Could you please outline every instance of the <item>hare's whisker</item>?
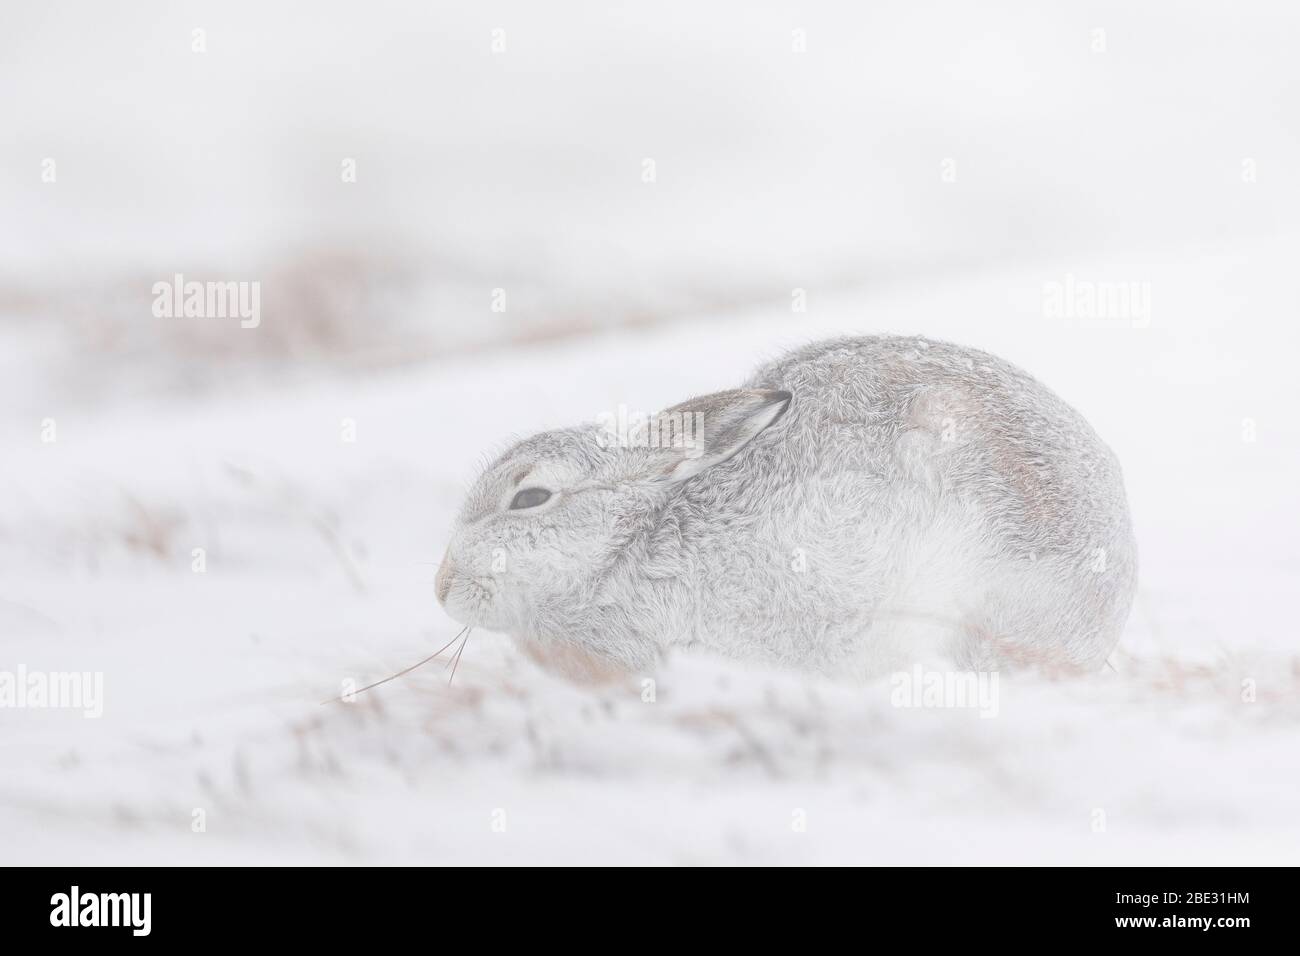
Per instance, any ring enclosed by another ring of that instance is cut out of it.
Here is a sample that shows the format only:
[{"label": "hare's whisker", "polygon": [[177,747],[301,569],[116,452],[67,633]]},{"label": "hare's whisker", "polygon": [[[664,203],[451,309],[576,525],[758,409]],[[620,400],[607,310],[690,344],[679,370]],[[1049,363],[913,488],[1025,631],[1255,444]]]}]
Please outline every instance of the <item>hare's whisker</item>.
[{"label": "hare's whisker", "polygon": [[454,679],[454,678],[459,661],[464,651],[470,637],[472,633],[472,629],[468,629],[459,649],[453,659],[452,671],[448,683],[449,687]]},{"label": "hare's whisker", "polygon": [[[408,667],[390,676],[354,691],[354,695],[367,691],[402,676],[435,659],[454,644],[462,635],[467,633],[470,629],[468,625],[459,632],[450,641],[437,651],[427,657]],[[321,702],[322,705],[337,702],[343,702],[346,695],[341,695],[338,697],[329,699]]]}]

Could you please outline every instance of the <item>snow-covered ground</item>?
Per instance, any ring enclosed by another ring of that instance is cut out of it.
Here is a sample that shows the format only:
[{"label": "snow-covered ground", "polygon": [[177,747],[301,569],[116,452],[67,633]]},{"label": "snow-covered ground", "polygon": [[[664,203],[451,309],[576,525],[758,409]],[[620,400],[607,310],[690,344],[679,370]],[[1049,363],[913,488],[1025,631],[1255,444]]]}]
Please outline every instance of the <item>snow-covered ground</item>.
[{"label": "snow-covered ground", "polygon": [[[0,708],[0,863],[426,863],[1300,863],[1300,658],[1293,596],[1300,591],[1296,261],[1300,261],[1300,105],[1292,57],[1300,14],[1289,4],[1010,3],[1006,9],[834,3],[461,5],[193,3],[145,2],[121,10],[88,1],[10,11],[0,41],[5,147],[0,157],[0,672],[102,672],[103,716],[46,708]],[[1141,551],[1140,595],[1112,667],[1088,680],[1001,675],[997,710],[896,708],[889,678],[858,685],[684,655],[613,685],[575,685],[539,669],[501,636],[475,630],[450,687],[441,660],[342,704],[321,701],[403,669],[457,633],[433,599],[433,577],[462,493],[485,457],[514,438],[626,406],[647,411],[738,382],[757,362],[823,335],[883,332],[943,337],[994,352],[1028,369],[1086,414],[1123,462]],[[262,324],[152,316],[151,285],[175,275],[262,282]],[[1089,319],[1054,312],[1052,289],[1135,282],[1150,312]]]},{"label": "snow-covered ground", "polygon": [[[784,306],[401,370],[375,377],[171,403],[144,401],[57,415],[58,441],[42,445],[35,419],[6,434],[3,523],[5,657],[33,669],[104,671],[104,717],[45,710],[2,712],[0,820],[10,861],[759,862],[1296,862],[1300,843],[1294,797],[1300,769],[1300,665],[1292,607],[1300,570],[1289,522],[1297,479],[1295,385],[1287,372],[1297,339],[1236,291],[1281,300],[1296,245],[1260,244],[1247,259],[1194,249],[1140,265],[1154,289],[1148,328],[1066,330],[1042,317],[1042,272],[1003,274],[816,303],[796,318]],[[461,492],[482,456],[512,437],[626,404],[648,408],[736,381],[755,361],[797,341],[850,330],[914,332],[978,343],[1031,368],[1086,412],[1124,460],[1144,559],[1141,594],[1113,670],[1076,682],[1003,676],[997,713],[894,708],[888,679],[861,686],[688,657],[607,687],[576,686],[538,669],[498,635],[475,631],[452,686],[439,662],[345,703],[321,705],[350,679],[364,685],[424,657],[456,632],[432,599],[431,579]],[[206,549],[206,571],[192,571],[192,549]],[[341,441],[341,420],[355,421],[356,442]],[[1244,418],[1255,419],[1255,441],[1243,441]],[[192,832],[194,810],[204,810],[206,831]],[[1233,348],[1215,345],[1231,325]]]}]

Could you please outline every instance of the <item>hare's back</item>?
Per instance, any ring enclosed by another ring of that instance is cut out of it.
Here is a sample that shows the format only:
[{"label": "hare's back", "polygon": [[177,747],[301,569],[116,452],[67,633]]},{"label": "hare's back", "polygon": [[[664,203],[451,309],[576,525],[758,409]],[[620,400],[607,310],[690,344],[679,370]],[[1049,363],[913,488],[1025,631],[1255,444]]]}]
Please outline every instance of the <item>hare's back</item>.
[{"label": "hare's back", "polygon": [[1081,415],[1031,376],[995,355],[949,343],[918,338],[881,336],[830,340],[801,348],[757,370],[747,385],[790,390],[793,394],[786,437],[788,453],[803,460],[808,471],[860,466],[901,482],[930,481],[980,515],[1003,546],[1021,553],[1114,546],[1128,539],[1128,519],[1118,462]]}]

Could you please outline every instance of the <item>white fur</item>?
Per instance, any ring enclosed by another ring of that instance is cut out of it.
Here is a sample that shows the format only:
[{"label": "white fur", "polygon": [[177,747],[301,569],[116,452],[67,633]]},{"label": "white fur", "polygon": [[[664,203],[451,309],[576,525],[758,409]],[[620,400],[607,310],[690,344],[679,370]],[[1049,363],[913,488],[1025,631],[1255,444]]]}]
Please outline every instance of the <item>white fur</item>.
[{"label": "white fur", "polygon": [[[815,343],[760,368],[741,389],[688,401],[670,411],[703,412],[703,449],[609,447],[603,431],[593,425],[542,433],[519,443],[486,469],[469,495],[438,577],[438,596],[457,620],[508,632],[532,649],[574,649],[626,667],[643,668],[672,646],[689,646],[831,674],[874,674],[936,652],[966,667],[985,670],[1020,665],[1082,669],[1098,668],[1118,639],[1136,584],[1136,556],[1119,465],[1081,416],[1027,374],[984,352],[917,338],[871,337]],[[522,487],[543,487],[554,494],[542,507],[511,511],[508,504]]]}]

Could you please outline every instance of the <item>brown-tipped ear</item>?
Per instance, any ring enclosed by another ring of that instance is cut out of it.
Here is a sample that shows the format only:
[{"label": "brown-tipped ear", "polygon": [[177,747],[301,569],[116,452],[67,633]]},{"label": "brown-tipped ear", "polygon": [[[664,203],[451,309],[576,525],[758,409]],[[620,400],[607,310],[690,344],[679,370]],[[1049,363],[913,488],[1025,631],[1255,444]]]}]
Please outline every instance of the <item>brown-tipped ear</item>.
[{"label": "brown-tipped ear", "polygon": [[732,457],[760,433],[773,424],[785,413],[793,396],[788,390],[736,389],[693,398],[668,409],[656,416],[659,427],[660,450],[664,457],[664,466],[657,478],[673,482],[684,480]]}]

